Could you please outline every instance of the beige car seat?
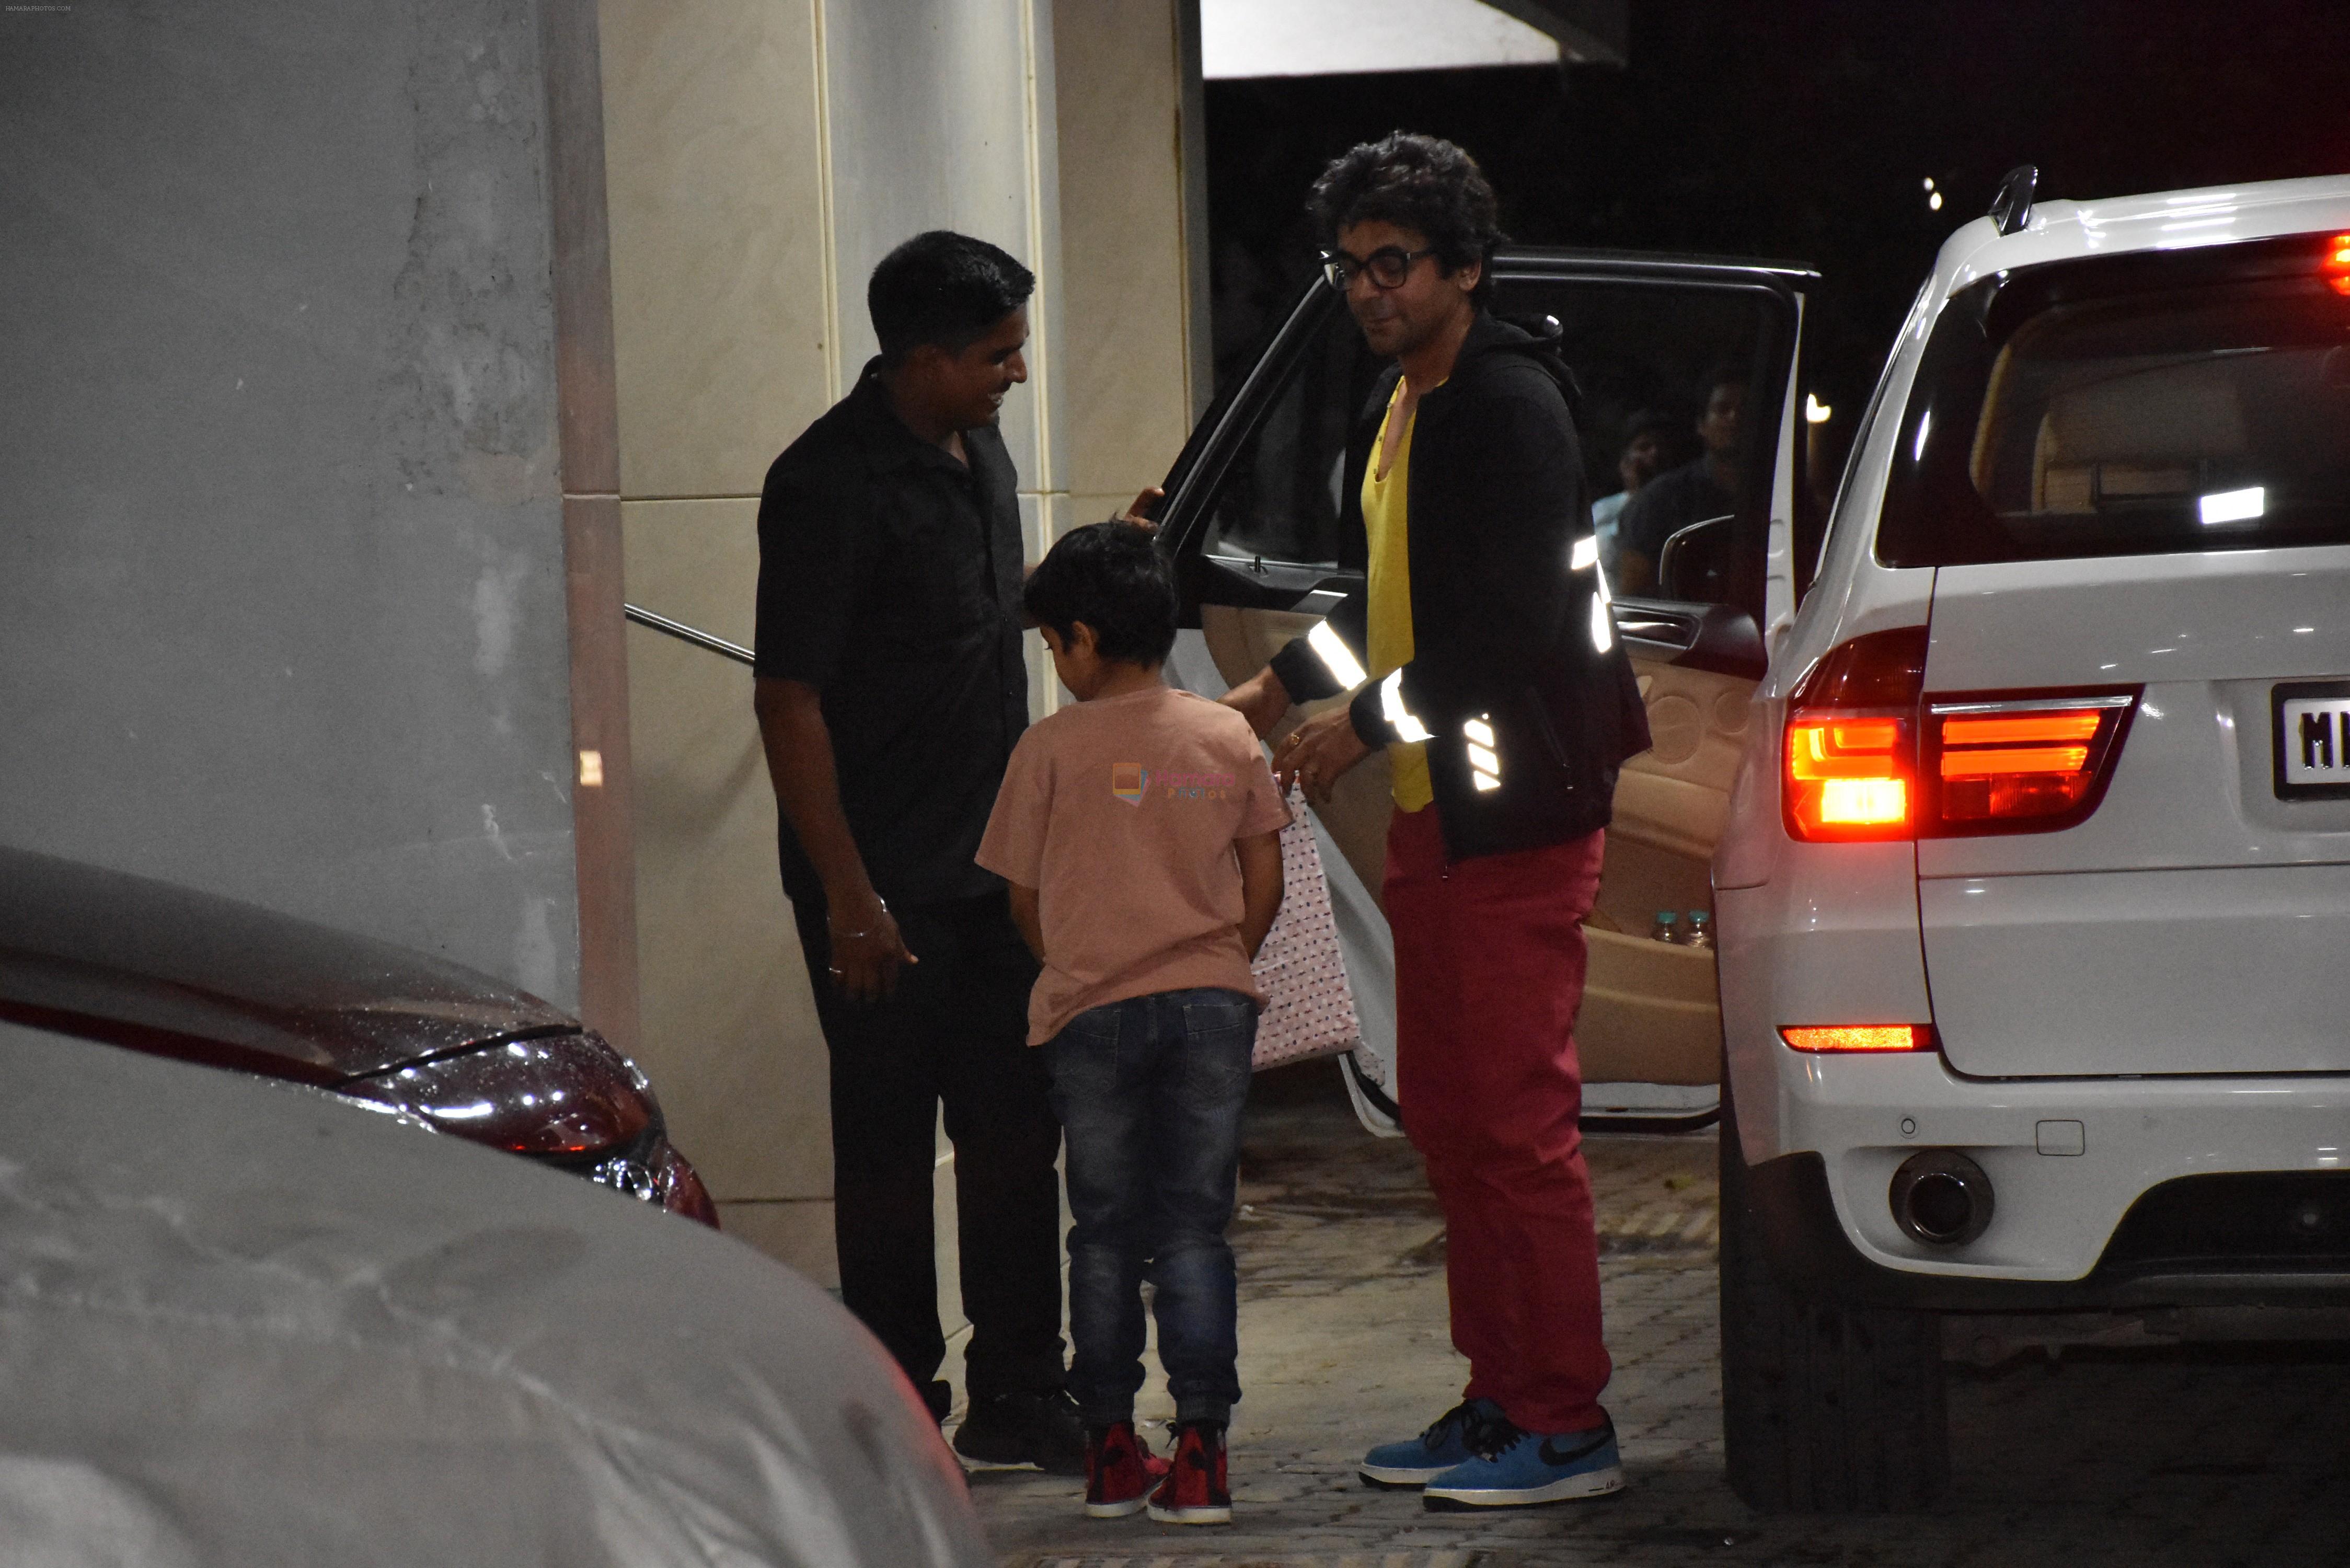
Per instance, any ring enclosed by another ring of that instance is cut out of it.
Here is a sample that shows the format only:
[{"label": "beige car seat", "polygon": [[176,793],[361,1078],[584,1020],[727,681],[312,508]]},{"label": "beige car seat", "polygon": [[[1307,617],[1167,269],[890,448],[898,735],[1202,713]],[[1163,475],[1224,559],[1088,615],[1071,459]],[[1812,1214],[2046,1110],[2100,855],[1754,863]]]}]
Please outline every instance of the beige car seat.
[{"label": "beige car seat", "polygon": [[2195,495],[2203,486],[2206,462],[2241,458],[2247,453],[2247,433],[2241,402],[2238,369],[2224,359],[2197,358],[2108,374],[2066,387],[2051,398],[2038,426],[2033,466],[2032,511],[2043,514],[2091,514],[2106,503]]}]

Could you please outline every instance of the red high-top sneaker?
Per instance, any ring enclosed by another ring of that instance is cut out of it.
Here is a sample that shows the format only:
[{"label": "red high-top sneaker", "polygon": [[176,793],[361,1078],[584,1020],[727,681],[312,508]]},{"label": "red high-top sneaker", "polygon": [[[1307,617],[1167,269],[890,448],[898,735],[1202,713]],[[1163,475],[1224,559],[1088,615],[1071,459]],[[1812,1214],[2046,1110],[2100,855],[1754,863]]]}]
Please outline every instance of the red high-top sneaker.
[{"label": "red high-top sneaker", "polygon": [[1140,1443],[1131,1421],[1087,1428],[1086,1451],[1086,1513],[1092,1518],[1122,1518],[1142,1511],[1152,1481],[1165,1471],[1165,1462],[1149,1454]]},{"label": "red high-top sneaker", "polygon": [[1171,1469],[1149,1498],[1149,1515],[1153,1521],[1180,1524],[1215,1524],[1231,1522],[1232,1510],[1228,1486],[1225,1428],[1221,1424],[1184,1423],[1179,1428]]}]

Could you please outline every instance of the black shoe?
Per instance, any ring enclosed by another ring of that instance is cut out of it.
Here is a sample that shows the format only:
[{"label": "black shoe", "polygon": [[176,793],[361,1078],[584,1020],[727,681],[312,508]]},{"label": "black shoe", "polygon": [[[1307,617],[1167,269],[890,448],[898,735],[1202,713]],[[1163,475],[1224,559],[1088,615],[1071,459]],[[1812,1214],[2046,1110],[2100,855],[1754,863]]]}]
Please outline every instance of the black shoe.
[{"label": "black shoe", "polygon": [[942,1426],[947,1418],[951,1407],[951,1386],[946,1380],[940,1379],[920,1386],[919,1391],[934,1421]]},{"label": "black shoe", "polygon": [[1078,1407],[1065,1391],[1047,1393],[1015,1392],[973,1400],[953,1439],[954,1449],[966,1459],[983,1464],[1008,1465],[1032,1464],[1052,1474],[1079,1476],[1086,1474],[1086,1428]]}]

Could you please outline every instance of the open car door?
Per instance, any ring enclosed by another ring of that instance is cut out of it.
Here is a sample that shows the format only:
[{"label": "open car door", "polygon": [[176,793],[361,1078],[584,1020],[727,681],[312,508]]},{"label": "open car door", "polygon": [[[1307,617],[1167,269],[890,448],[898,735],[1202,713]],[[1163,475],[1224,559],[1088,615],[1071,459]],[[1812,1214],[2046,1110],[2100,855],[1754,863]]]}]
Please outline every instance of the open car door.
[{"label": "open car door", "polygon": [[[1783,265],[1516,248],[1495,257],[1493,313],[1556,340],[1582,391],[1576,419],[1595,496],[1613,492],[1625,431],[1640,411],[1667,411],[1690,437],[1678,458],[1702,463],[1696,425],[1714,381],[1736,383],[1734,433],[1725,444],[1716,404],[1713,468],[1728,509],[1680,529],[1656,562],[1627,558],[1621,569],[1653,581],[1616,599],[1617,622],[1634,662],[1655,742],[1621,772],[1599,896],[1587,923],[1590,965],[1577,1035],[1586,1084],[1715,1085],[1721,1041],[1713,951],[1650,939],[1658,911],[1711,910],[1709,869],[1768,649],[1794,611],[1798,463],[1795,362],[1807,270]],[[1159,522],[1177,563],[1186,612],[1224,683],[1243,681],[1363,582],[1363,564],[1339,545],[1339,489],[1346,438],[1378,372],[1340,295],[1317,279],[1301,297],[1250,369],[1219,393],[1168,477]],[[1387,761],[1376,754],[1346,776],[1317,821],[1374,905],[1380,892],[1390,796]],[[1364,1058],[1349,1068],[1357,1101],[1392,1116],[1391,1027],[1392,950],[1382,941],[1347,943],[1349,973],[1366,1002]],[[1711,1100],[1687,1092],[1665,1104],[1702,1111]],[[1343,697],[1294,712],[1285,728]]]}]

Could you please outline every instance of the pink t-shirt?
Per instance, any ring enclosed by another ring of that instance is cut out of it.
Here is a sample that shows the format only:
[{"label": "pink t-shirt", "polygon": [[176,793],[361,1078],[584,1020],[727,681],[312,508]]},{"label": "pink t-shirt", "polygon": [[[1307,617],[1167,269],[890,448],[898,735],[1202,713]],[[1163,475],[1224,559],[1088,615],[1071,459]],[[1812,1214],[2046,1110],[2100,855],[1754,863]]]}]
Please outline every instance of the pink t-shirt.
[{"label": "pink t-shirt", "polygon": [[1135,996],[1194,988],[1224,988],[1264,1001],[1253,981],[1239,929],[1244,905],[1233,840],[1279,830],[1290,820],[1256,738],[1238,711],[1191,693],[1163,687],[1065,707],[1027,730],[1014,753],[976,859],[1014,883],[1037,888],[1046,961],[1031,997],[1029,1044],[1044,1044],[1087,1009]]}]

